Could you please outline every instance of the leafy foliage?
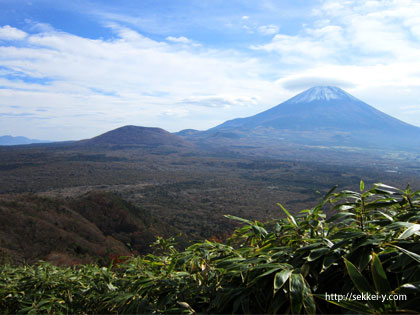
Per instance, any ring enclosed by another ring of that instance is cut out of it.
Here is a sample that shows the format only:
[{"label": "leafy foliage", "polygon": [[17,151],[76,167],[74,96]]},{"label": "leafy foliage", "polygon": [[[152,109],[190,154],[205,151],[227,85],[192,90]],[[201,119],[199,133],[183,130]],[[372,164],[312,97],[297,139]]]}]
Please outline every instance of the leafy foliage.
[{"label": "leafy foliage", "polygon": [[[420,312],[420,268],[420,191],[402,190],[378,183],[371,190],[365,190],[363,181],[360,185],[360,192],[348,191],[335,192],[335,188],[331,189],[317,206],[302,211],[295,217],[279,204],[286,217],[265,223],[227,216],[244,224],[238,228],[226,243],[206,241],[194,244],[183,251],[178,251],[174,246],[175,240],[159,238],[153,245],[155,253],[129,259],[121,264],[102,268],[95,265],[91,265],[68,268],[59,268],[42,262],[34,266],[13,267],[6,265],[0,267],[0,310],[5,313],[90,313],[246,313],[343,313],[347,312],[372,313]],[[326,294],[340,294],[347,297],[349,293],[371,295],[405,295],[407,299],[398,300],[329,300]]]}]

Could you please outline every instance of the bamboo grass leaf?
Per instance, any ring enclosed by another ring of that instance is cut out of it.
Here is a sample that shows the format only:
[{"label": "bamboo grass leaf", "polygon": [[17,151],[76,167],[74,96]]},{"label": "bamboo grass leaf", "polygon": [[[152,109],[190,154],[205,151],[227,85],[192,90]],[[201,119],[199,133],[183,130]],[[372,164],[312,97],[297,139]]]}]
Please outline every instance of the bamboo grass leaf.
[{"label": "bamboo grass leaf", "polygon": [[298,226],[295,219],[284,207],[281,203],[277,203],[285,213],[288,219],[288,220],[293,226],[297,228]]},{"label": "bamboo grass leaf", "polygon": [[376,187],[380,187],[388,189],[393,189],[391,190],[399,191],[399,189],[395,187],[381,183],[375,183],[374,186]]},{"label": "bamboo grass leaf", "polygon": [[413,224],[413,225],[407,228],[398,238],[399,239],[405,239],[411,236],[417,232],[420,231],[420,224]]},{"label": "bamboo grass leaf", "polygon": [[315,314],[316,312],[316,307],[312,292],[311,291],[310,287],[305,279],[303,279],[304,283],[303,303],[305,309],[308,314]]},{"label": "bamboo grass leaf", "polygon": [[[376,295],[376,293],[370,285],[368,281],[366,279],[352,263],[348,260],[344,258],[344,260],[348,274],[353,283],[360,293],[364,294],[375,295]],[[376,309],[382,309],[382,304],[377,301],[372,300],[368,301],[368,305],[369,304]]]},{"label": "bamboo grass leaf", "polygon": [[400,247],[392,244],[390,246],[397,248],[399,250],[414,260],[416,260],[419,264],[420,262],[420,255],[417,254]]},{"label": "bamboo grass leaf", "polygon": [[293,314],[300,314],[303,305],[304,291],[304,281],[303,276],[299,273],[292,273],[289,279],[289,292],[290,296],[291,310]]},{"label": "bamboo grass leaf", "polygon": [[[356,301],[344,301],[344,300],[339,302],[334,300],[329,300],[325,300],[330,303],[351,311],[356,313],[367,314],[371,314],[375,313],[375,310],[364,304]],[[317,297],[321,297],[321,295],[317,295]]]},{"label": "bamboo grass leaf", "polygon": [[283,270],[281,271],[276,273],[276,274],[274,278],[273,291],[273,295],[275,295],[283,286],[289,278],[292,273],[292,270]]},{"label": "bamboo grass leaf", "polygon": [[372,262],[371,266],[372,276],[375,286],[377,292],[381,294],[383,294],[391,292],[391,288],[387,278],[386,273],[383,268],[382,264],[378,256],[378,255],[373,252],[372,253]]},{"label": "bamboo grass leaf", "polygon": [[225,218],[226,216],[226,218],[242,222],[248,224],[252,225],[253,223],[252,221],[245,219],[235,216],[231,215],[224,215]]}]

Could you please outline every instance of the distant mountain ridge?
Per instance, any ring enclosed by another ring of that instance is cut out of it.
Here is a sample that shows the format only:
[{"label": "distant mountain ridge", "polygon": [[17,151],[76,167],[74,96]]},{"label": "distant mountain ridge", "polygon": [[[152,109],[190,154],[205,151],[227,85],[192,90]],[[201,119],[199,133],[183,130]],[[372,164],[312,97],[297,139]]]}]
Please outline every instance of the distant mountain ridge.
[{"label": "distant mountain ridge", "polygon": [[4,135],[6,136],[0,136],[0,145],[23,145],[37,143],[49,143],[52,141],[44,140],[30,139],[22,136],[18,136],[16,137],[8,135]]},{"label": "distant mountain ridge", "polygon": [[[317,86],[304,91],[280,104],[260,113],[249,117],[232,119],[205,131],[187,129],[174,133],[159,128],[128,125],[112,130],[90,139],[50,144],[54,146],[62,145],[83,146],[138,146],[147,147],[170,146],[174,149],[192,146],[207,150],[222,152],[230,147],[277,148],[283,148],[289,145],[298,146],[305,149],[310,147],[371,149],[396,150],[419,152],[420,148],[420,128],[406,123],[378,110],[337,87],[329,86]],[[40,140],[28,140],[33,143]],[[18,144],[27,144],[22,142]]]}]

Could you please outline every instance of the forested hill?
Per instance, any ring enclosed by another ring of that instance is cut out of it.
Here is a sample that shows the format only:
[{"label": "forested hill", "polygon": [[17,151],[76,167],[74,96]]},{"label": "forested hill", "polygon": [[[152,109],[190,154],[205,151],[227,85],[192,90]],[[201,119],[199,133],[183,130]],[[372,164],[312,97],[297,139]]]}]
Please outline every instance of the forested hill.
[{"label": "forested hill", "polygon": [[107,264],[113,256],[147,253],[150,249],[149,245],[159,236],[169,236],[179,233],[176,229],[160,222],[147,211],[134,206],[111,193],[92,191],[82,196],[69,198],[55,198],[26,194],[0,196],[0,259],[2,263],[33,263],[41,259],[52,262],[57,265],[66,265],[95,262]]}]

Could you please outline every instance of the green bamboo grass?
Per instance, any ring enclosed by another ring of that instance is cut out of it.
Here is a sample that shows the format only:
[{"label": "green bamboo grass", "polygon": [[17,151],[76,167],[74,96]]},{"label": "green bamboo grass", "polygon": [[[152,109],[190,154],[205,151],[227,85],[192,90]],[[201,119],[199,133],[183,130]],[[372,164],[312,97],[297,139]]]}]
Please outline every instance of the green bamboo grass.
[{"label": "green bamboo grass", "polygon": [[[360,312],[377,314],[405,312],[420,312],[420,191],[412,192],[409,188],[402,190],[379,183],[367,191],[362,181],[359,192],[347,191],[335,192],[335,187],[313,208],[304,210],[294,216],[282,206],[278,209],[285,214],[284,218],[264,223],[231,216],[226,217],[243,223],[225,243],[206,241],[194,244],[183,251],[177,251],[174,246],[174,239],[159,239],[154,243],[155,253],[139,257],[131,257],[121,264],[104,267],[89,265],[61,268],[42,262],[32,266],[17,266],[4,265],[0,267],[0,309],[2,313],[58,314],[81,313],[157,313],[191,314],[198,313],[282,313],[300,314]],[[326,294],[357,295],[365,294],[391,296],[405,296],[407,300],[365,301],[328,299]]]}]

